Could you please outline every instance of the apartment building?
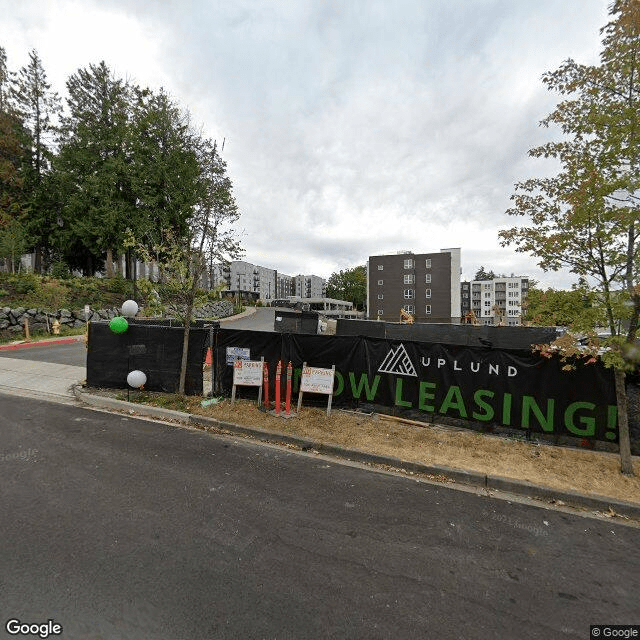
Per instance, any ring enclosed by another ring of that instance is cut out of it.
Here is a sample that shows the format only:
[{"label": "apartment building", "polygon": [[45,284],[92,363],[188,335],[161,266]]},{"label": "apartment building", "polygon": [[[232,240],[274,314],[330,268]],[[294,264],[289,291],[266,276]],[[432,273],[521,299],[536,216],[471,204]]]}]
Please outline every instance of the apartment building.
[{"label": "apartment building", "polygon": [[260,300],[266,303],[275,298],[277,294],[277,271],[272,269],[249,263],[245,261],[233,261],[226,264],[215,264],[211,266],[209,272],[210,289],[220,285],[224,285],[223,292],[247,301],[256,301]]},{"label": "apartment building", "polygon": [[294,295],[300,298],[324,298],[326,293],[326,280],[316,275],[304,275],[300,274],[294,277],[295,285],[295,291]]},{"label": "apartment building", "polygon": [[395,254],[369,256],[367,267],[367,317],[372,320],[399,321],[401,308],[411,314],[417,322],[446,323],[460,323],[460,275],[461,253],[460,248],[448,248],[438,252],[416,254],[409,251],[401,251]]},{"label": "apartment building", "polygon": [[473,311],[479,323],[487,325],[497,325],[518,326],[522,324],[522,305],[528,293],[529,281],[527,277],[513,276],[509,277],[499,277],[492,280],[462,282],[460,286],[461,312],[462,319],[466,317]]},{"label": "apartment building", "polygon": [[278,299],[285,299],[296,295],[296,279],[292,276],[278,273],[277,280],[277,294],[275,297]]},{"label": "apartment building", "polygon": [[223,292],[248,301],[259,301],[266,303],[276,299],[284,299],[292,297],[307,298],[323,298],[326,290],[326,282],[323,278],[313,275],[288,276],[269,268],[243,261],[234,261],[224,264],[219,263],[211,265],[207,273],[203,278],[203,286],[210,288],[223,285]]}]

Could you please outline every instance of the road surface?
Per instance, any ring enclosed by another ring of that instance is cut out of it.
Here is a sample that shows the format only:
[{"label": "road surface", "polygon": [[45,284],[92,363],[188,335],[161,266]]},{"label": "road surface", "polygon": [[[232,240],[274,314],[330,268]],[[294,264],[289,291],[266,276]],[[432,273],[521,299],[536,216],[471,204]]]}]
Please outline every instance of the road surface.
[{"label": "road surface", "polygon": [[587,640],[591,623],[640,622],[640,530],[626,526],[494,499],[249,442],[123,416],[0,395],[0,621],[55,622],[63,625],[63,639],[119,638],[189,640],[224,638],[434,638],[552,640],[562,638]]}]

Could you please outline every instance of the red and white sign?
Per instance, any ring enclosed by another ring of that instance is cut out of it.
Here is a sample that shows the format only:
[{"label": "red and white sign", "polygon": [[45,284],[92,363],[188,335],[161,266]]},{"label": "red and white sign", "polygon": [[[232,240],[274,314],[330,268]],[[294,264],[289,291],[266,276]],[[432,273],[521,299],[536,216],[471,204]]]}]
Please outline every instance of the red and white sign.
[{"label": "red and white sign", "polygon": [[261,387],[263,379],[263,361],[237,360],[234,364],[233,385],[248,386],[254,386]]},{"label": "red and white sign", "polygon": [[300,390],[306,393],[333,394],[334,378],[334,369],[330,369],[311,367],[303,367],[302,371],[301,384]]}]

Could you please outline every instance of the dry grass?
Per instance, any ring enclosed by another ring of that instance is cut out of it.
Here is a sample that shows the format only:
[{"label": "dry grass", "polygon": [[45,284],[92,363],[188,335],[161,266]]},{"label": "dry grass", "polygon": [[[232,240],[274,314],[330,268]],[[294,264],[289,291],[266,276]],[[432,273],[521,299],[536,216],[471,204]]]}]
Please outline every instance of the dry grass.
[{"label": "dry grass", "polygon": [[258,410],[255,402],[238,401],[232,406],[228,400],[202,408],[199,398],[187,398],[185,409],[193,413],[232,423],[259,427],[378,454],[394,456],[401,459],[473,471],[527,481],[549,487],[608,497],[640,504],[640,458],[634,457],[635,477],[623,476],[620,472],[619,456],[615,454],[524,442],[458,429],[428,425],[422,426],[393,422],[378,416],[335,411],[327,418],[323,410],[303,407],[299,417],[287,419],[278,418]]}]

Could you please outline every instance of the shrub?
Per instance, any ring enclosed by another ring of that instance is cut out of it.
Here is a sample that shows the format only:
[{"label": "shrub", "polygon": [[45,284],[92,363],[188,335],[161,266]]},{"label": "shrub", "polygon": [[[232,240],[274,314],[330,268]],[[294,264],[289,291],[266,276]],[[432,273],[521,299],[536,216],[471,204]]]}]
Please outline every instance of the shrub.
[{"label": "shrub", "polygon": [[64,280],[72,278],[72,275],[70,269],[66,262],[60,260],[54,263],[51,267],[51,277]]}]

